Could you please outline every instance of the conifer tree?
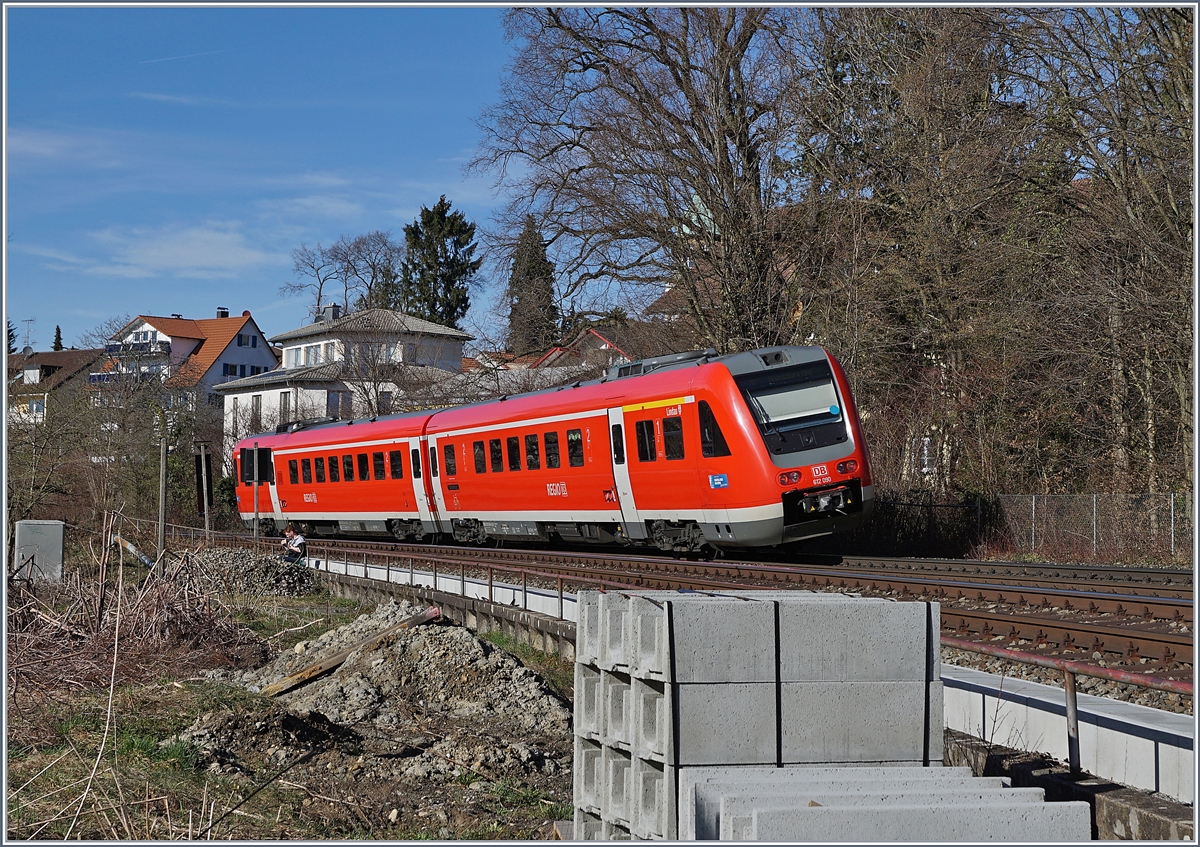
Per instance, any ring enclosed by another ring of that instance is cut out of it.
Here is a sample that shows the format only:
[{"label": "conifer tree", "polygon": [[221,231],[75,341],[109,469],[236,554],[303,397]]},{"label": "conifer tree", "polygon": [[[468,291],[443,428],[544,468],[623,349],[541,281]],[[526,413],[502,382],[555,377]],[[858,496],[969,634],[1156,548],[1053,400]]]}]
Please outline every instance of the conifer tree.
[{"label": "conifer tree", "polygon": [[64,349],[62,339],[61,327],[56,324],[54,339],[52,345],[52,351],[60,351]]},{"label": "conifer tree", "polygon": [[442,325],[456,328],[469,309],[470,301],[469,289],[483,261],[473,258],[477,245],[474,240],[476,226],[459,211],[451,212],[451,203],[443,194],[433,209],[422,207],[418,220],[404,227],[407,252],[400,268],[401,301],[407,313]]},{"label": "conifer tree", "polygon": [[559,338],[559,313],[555,302],[554,281],[555,267],[547,255],[545,242],[532,216],[528,216],[514,251],[512,268],[507,293],[509,308],[508,349],[518,355],[545,350]]}]

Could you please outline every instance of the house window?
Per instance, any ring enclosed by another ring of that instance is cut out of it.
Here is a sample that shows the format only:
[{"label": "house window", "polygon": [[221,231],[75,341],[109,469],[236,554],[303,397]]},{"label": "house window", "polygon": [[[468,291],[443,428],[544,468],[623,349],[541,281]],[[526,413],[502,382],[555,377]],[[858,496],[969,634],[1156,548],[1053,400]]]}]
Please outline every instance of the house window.
[{"label": "house window", "polygon": [[312,365],[317,363],[319,352],[319,347],[315,345],[312,345],[304,347],[304,365]]},{"label": "house window", "polygon": [[281,423],[290,421],[290,409],[291,391],[285,391],[280,392],[279,401],[279,418]]},{"label": "house window", "polygon": [[242,378],[246,376],[246,366],[247,365],[243,364],[239,366],[239,374]]},{"label": "house window", "polygon": [[262,399],[261,395],[252,395],[251,400],[250,423],[250,428],[254,430],[261,430],[261,411]]},{"label": "house window", "polygon": [[250,335],[250,346],[253,348],[257,348],[257,335]]},{"label": "house window", "polygon": [[352,396],[350,392],[330,391],[327,394],[327,415],[341,419],[348,419],[353,417],[353,407]]},{"label": "house window", "polygon": [[239,429],[239,397],[233,397],[231,407],[232,429],[231,436],[236,439],[238,437]]},{"label": "house window", "polygon": [[327,362],[335,361],[335,342],[330,341],[323,344],[323,360]]},{"label": "house window", "polygon": [[378,414],[383,415],[391,414],[392,410],[393,396],[392,392],[381,392],[379,396],[378,409]]}]

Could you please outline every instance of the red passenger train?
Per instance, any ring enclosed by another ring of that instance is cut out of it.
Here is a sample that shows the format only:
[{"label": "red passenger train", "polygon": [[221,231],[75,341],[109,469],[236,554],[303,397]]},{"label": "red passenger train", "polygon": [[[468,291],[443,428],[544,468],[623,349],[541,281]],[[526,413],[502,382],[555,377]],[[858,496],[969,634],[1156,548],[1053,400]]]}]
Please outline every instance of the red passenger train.
[{"label": "red passenger train", "polygon": [[[301,421],[240,441],[233,456],[238,470],[238,508],[249,526],[257,516],[264,532],[276,532],[290,521],[310,536],[378,536],[416,540],[450,537],[473,545],[503,540],[650,545],[666,551],[693,553],[715,549],[767,546],[834,533],[855,526],[871,511],[873,488],[867,449],[846,378],[836,359],[821,348],[783,346],[721,356],[711,350],[659,357],[612,368],[602,379],[462,406],[369,419]],[[260,484],[253,483],[256,445]]]}]

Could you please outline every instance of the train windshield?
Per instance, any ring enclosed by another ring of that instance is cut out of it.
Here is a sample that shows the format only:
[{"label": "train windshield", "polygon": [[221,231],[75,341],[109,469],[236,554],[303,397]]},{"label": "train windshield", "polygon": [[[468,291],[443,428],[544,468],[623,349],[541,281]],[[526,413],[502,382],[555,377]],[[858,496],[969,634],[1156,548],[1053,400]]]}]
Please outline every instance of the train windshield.
[{"label": "train windshield", "polygon": [[846,440],[843,411],[834,383],[831,369],[827,361],[819,361],[770,371],[739,375],[735,379],[756,419],[761,433],[772,452],[779,453],[808,449]]}]

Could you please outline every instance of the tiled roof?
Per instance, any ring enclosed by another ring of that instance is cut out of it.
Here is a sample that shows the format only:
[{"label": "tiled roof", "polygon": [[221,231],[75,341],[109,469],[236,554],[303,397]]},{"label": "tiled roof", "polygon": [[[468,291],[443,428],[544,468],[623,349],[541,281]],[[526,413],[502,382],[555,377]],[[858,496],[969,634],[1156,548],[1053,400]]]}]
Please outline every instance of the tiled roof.
[{"label": "tiled roof", "polygon": [[341,378],[341,361],[289,368],[277,368],[267,372],[222,383],[213,387],[212,391],[219,392],[249,390],[277,385],[296,384],[303,382],[327,382],[336,381]]},{"label": "tiled roof", "polygon": [[379,333],[392,334],[435,335],[464,340],[473,340],[472,336],[459,330],[434,323],[398,312],[380,309],[368,309],[351,313],[332,321],[322,321],[270,337],[269,341],[274,344],[315,336],[333,334],[362,334]]},{"label": "tiled roof", "polygon": [[102,357],[105,351],[97,349],[67,349],[59,351],[50,351],[30,354],[27,358],[14,354],[7,357],[7,368],[18,373],[26,367],[35,366],[57,369],[37,383],[26,384],[22,383],[13,387],[13,393],[42,393],[53,390],[73,376],[86,369]]},{"label": "tiled roof", "polygon": [[179,368],[165,383],[168,387],[183,388],[190,387],[201,381],[213,366],[218,358],[251,320],[250,312],[246,311],[240,316],[224,318],[194,319],[140,315],[114,335],[114,339],[123,338],[135,325],[144,322],[168,337],[196,339],[200,342]]}]

